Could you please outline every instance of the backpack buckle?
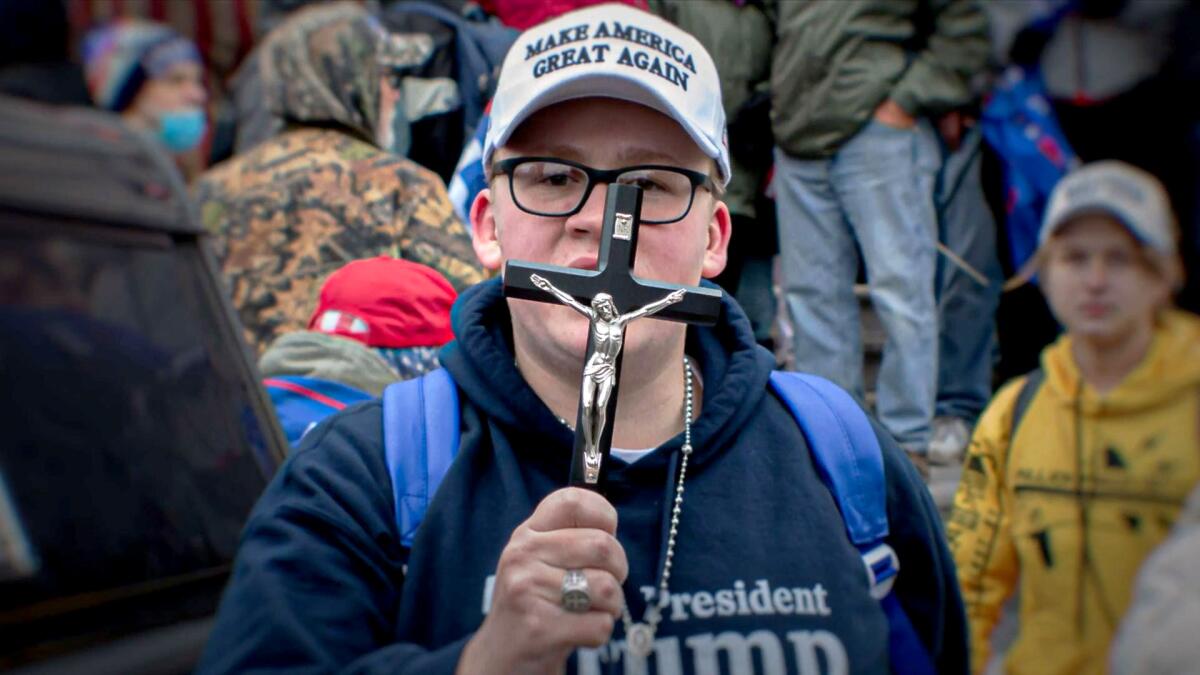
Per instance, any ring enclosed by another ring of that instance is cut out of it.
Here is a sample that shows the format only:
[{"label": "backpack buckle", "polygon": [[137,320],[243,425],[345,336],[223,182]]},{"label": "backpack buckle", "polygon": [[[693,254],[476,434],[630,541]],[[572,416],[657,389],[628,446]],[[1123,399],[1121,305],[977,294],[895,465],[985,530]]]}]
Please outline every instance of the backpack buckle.
[{"label": "backpack buckle", "polygon": [[871,596],[877,600],[883,600],[891,591],[900,568],[899,559],[892,547],[885,543],[880,543],[862,553],[862,557],[869,583]]}]

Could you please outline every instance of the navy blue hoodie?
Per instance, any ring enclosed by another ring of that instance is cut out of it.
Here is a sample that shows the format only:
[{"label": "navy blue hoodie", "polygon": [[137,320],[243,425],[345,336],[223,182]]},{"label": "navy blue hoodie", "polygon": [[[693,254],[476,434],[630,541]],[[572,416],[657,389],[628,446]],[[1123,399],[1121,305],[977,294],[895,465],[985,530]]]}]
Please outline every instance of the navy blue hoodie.
[{"label": "navy blue hoodie", "polygon": [[[514,368],[510,320],[498,280],[467,290],[454,310],[455,341],[441,355],[460,389],[462,429],[460,453],[437,493],[409,553],[400,544],[382,446],[382,414],[378,402],[346,409],[314,429],[270,484],[251,516],[200,672],[279,671],[283,672],[452,673],[465,644],[485,618],[492,574],[510,534],[546,495],[566,484],[572,437]],[[734,303],[727,301],[717,327],[689,330],[686,350],[703,373],[703,409],[693,426],[694,453],[690,462],[670,585],[671,603],[658,630],[654,656],[658,673],[878,673],[888,671],[887,621],[870,592],[860,555],[849,541],[834,500],[820,479],[795,420],[766,384],[774,359],[755,345],[749,324]],[[884,451],[892,545],[902,562],[895,590],[942,673],[960,673],[968,667],[962,604],[937,511],[918,476],[890,438],[876,427]],[[632,615],[640,618],[661,570],[682,433],[632,465],[613,462],[606,495],[619,511],[618,537],[626,551],[631,572],[624,588]],[[650,672],[625,655],[619,622],[608,647],[576,651],[569,670],[583,674]]]}]

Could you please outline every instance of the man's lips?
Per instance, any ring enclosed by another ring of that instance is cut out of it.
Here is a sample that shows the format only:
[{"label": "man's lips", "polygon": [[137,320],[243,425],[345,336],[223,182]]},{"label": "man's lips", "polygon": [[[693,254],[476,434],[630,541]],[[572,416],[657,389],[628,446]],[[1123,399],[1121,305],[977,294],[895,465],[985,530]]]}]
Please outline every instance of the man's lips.
[{"label": "man's lips", "polygon": [[597,263],[597,258],[594,256],[580,256],[569,262],[567,266],[571,268],[587,270],[595,270]]},{"label": "man's lips", "polygon": [[1081,307],[1082,312],[1089,318],[1098,318],[1106,315],[1109,311],[1109,305],[1106,303],[1094,303],[1084,303]]}]

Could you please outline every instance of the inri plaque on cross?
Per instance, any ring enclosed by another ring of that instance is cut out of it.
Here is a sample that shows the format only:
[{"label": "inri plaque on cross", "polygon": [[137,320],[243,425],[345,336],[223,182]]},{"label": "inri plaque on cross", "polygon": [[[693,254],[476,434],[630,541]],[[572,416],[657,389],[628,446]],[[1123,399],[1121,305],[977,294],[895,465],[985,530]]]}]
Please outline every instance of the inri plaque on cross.
[{"label": "inri plaque on cross", "polygon": [[596,270],[583,270],[519,261],[507,261],[504,271],[504,292],[507,297],[565,304],[588,318],[590,322],[589,338],[575,429],[575,441],[569,484],[599,490],[603,482],[612,441],[625,327],[633,320],[652,315],[656,318],[711,326],[719,317],[722,293],[719,289],[685,286],[640,279],[632,275],[637,247],[642,191],[638,187],[615,183],[608,186]]}]

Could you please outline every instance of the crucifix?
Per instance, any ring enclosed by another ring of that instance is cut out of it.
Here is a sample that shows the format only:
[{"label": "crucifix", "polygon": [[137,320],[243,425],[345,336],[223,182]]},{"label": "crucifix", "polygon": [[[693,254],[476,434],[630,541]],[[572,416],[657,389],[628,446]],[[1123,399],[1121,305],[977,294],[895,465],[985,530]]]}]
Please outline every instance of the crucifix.
[{"label": "crucifix", "polygon": [[716,289],[678,285],[639,279],[632,274],[636,253],[643,190],[635,186],[613,183],[608,186],[596,270],[581,270],[520,261],[507,261],[504,270],[504,292],[507,297],[564,304],[589,318],[590,329],[579,405],[569,485],[599,490],[602,485],[613,435],[625,327],[632,321],[646,316],[701,325],[713,325],[719,316],[722,292]]}]

